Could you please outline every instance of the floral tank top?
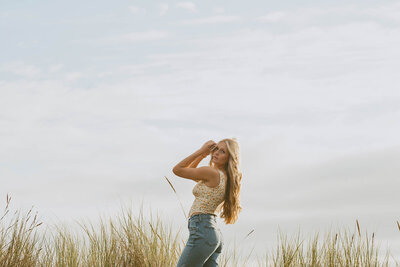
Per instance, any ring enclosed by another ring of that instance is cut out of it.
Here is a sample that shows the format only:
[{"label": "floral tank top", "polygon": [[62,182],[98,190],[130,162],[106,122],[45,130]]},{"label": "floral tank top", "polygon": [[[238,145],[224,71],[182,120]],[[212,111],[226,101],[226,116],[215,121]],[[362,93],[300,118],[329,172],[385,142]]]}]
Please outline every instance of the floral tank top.
[{"label": "floral tank top", "polygon": [[220,182],[218,186],[211,188],[206,185],[202,179],[193,188],[192,192],[195,197],[194,201],[189,212],[189,217],[195,212],[206,213],[218,215],[219,212],[222,207],[222,202],[224,201],[225,193],[225,183],[224,174],[221,170],[217,170],[220,172]]}]

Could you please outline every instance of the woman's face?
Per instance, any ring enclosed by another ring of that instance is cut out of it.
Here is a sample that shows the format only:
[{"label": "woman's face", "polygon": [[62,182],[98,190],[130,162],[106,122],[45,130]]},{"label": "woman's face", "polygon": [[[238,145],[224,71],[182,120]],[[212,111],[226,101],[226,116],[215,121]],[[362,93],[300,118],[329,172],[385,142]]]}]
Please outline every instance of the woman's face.
[{"label": "woman's face", "polygon": [[226,144],[223,142],[219,142],[214,150],[213,149],[212,156],[212,161],[218,166],[224,166],[227,161],[228,161],[229,157],[229,152],[228,152]]}]

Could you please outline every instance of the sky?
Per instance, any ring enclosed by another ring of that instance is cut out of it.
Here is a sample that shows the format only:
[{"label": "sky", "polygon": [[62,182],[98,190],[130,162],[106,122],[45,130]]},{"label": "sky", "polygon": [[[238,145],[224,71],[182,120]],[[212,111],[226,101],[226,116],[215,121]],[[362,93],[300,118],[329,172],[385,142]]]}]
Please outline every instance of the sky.
[{"label": "sky", "polygon": [[[354,229],[357,218],[363,231],[374,232],[382,250],[388,248],[400,262],[400,234],[395,223],[399,218],[400,102],[400,1],[394,1],[225,1],[20,1],[2,0],[0,4],[0,200],[5,205],[6,193],[11,196],[13,209],[28,209],[33,205],[45,223],[52,224],[86,218],[96,220],[100,214],[118,214],[122,205],[133,203],[137,208],[142,200],[150,211],[158,212],[187,238],[187,223],[179,202],[187,213],[194,199],[191,191],[195,182],[175,176],[171,169],[181,160],[197,150],[207,141],[236,137],[240,146],[242,178],[241,204],[243,208],[236,225],[225,225],[219,217],[218,222],[227,244],[239,239],[245,249],[254,244],[258,255],[275,246],[278,227],[290,235],[301,228],[306,237],[333,227]],[[170,179],[179,195],[174,194],[165,177]],[[209,157],[199,165],[208,164]]]}]

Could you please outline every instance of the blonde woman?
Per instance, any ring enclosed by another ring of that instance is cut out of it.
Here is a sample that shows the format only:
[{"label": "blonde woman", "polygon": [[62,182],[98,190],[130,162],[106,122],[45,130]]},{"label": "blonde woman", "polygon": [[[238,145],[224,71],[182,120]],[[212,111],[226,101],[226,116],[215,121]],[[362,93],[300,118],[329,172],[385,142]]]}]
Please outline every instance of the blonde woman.
[{"label": "blonde woman", "polygon": [[[189,237],[176,267],[185,267],[218,266],[217,260],[222,250],[223,244],[223,236],[217,224],[216,218],[220,212],[220,218],[223,218],[226,224],[232,224],[236,222],[241,209],[239,197],[240,194],[242,174],[239,167],[239,146],[236,138],[220,140],[217,145],[213,140],[208,141],[198,150],[177,164],[173,169],[174,174],[183,178],[190,179],[197,182],[192,191],[195,199],[189,212],[188,221]],[[200,161],[209,155],[211,153],[211,158],[208,166],[197,167]]]}]

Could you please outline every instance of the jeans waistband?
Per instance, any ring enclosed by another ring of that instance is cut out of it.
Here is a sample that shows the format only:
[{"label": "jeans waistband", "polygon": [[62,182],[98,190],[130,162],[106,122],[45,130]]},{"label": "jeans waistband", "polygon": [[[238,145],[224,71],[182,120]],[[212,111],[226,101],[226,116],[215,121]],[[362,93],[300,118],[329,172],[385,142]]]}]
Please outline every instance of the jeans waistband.
[{"label": "jeans waistband", "polygon": [[192,219],[197,218],[201,221],[203,219],[209,218],[216,219],[217,216],[214,214],[194,214],[196,215],[192,215],[189,219],[189,220]]}]

